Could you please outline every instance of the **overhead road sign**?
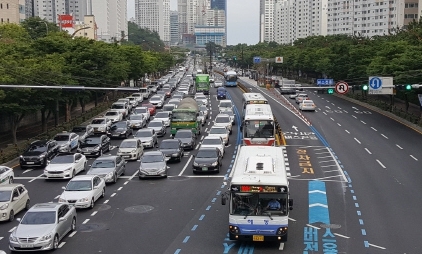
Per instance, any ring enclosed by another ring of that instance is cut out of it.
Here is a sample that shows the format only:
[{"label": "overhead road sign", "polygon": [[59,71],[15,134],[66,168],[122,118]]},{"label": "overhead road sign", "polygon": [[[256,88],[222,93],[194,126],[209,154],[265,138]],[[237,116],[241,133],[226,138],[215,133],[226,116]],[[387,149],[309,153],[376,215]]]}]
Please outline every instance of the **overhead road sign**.
[{"label": "overhead road sign", "polygon": [[332,79],[317,79],[317,85],[320,86],[330,86],[334,85],[334,80]]},{"label": "overhead road sign", "polygon": [[261,61],[261,57],[257,56],[256,55],[253,59],[253,63],[255,64],[259,64]]},{"label": "overhead road sign", "polygon": [[283,63],[283,57],[275,57],[275,63]]},{"label": "overhead road sign", "polygon": [[368,94],[394,94],[394,90],[393,77],[384,77],[371,76],[369,79]]},{"label": "overhead road sign", "polygon": [[336,93],[341,94],[345,94],[349,91],[349,87],[347,83],[345,82],[338,82],[337,84],[336,82],[335,89]]}]

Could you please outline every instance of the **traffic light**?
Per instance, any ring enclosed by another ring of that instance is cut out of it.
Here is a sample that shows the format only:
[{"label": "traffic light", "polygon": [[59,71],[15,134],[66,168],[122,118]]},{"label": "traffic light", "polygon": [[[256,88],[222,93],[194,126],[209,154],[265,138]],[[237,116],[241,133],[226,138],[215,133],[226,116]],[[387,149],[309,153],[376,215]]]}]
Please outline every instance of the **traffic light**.
[{"label": "traffic light", "polygon": [[366,84],[365,83],[362,87],[363,90],[366,91],[368,90],[368,85]]},{"label": "traffic light", "polygon": [[333,88],[329,88],[327,91],[328,94],[333,94],[334,93],[334,89]]},{"label": "traffic light", "polygon": [[412,87],[410,84],[406,84],[405,89],[409,91],[410,89],[411,91]]},{"label": "traffic light", "polygon": [[237,56],[233,56],[233,60],[236,61],[237,61]]}]

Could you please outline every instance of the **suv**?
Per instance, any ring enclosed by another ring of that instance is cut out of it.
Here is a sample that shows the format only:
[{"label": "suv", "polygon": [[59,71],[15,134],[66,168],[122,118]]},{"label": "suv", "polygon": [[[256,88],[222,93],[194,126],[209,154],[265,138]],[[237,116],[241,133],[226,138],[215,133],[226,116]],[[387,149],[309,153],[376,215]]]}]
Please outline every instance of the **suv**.
[{"label": "suv", "polygon": [[65,132],[64,130],[64,132],[56,134],[56,135],[54,138],[54,139],[57,143],[59,147],[58,150],[60,152],[70,152],[74,149],[78,147],[79,141],[79,135],[75,134],[77,133],[69,132]]},{"label": "suv", "polygon": [[193,131],[189,129],[178,129],[174,137],[176,139],[180,140],[184,149],[194,149],[196,144],[196,137],[195,133],[191,132]]},{"label": "suv", "polygon": [[47,165],[47,161],[50,160],[57,155],[58,151],[58,143],[54,140],[38,140],[31,143],[28,148],[20,157],[20,166],[22,167],[35,166],[39,166],[44,167]]}]

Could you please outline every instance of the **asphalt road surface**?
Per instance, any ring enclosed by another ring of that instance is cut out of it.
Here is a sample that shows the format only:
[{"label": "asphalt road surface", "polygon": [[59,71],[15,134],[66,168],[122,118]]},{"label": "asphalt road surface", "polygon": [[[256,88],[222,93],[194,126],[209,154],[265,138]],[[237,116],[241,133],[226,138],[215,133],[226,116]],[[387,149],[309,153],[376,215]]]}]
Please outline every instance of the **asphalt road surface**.
[{"label": "asphalt road surface", "polygon": [[[290,213],[289,238],[282,253],[422,253],[422,242],[417,238],[422,220],[418,213],[421,208],[422,178],[418,160],[422,158],[422,151],[416,148],[421,141],[421,134],[381,114],[328,94],[319,95],[309,90],[309,97],[314,100],[317,106],[316,112],[299,112],[293,100],[246,83],[255,92],[262,92],[268,99],[275,115],[284,132],[289,165],[291,195],[294,200],[294,208]],[[136,177],[139,161],[128,162],[125,176],[120,177],[116,184],[107,185],[105,198],[98,200],[92,210],[78,210],[77,231],[64,238],[61,243],[59,253],[232,253],[248,254],[257,253],[280,253],[277,243],[234,242],[228,239],[228,206],[220,205],[220,196],[227,188],[228,176],[227,171],[231,169],[240,139],[238,125],[236,123],[223,159],[223,169],[219,174],[193,175],[192,165],[194,150],[187,153],[180,163],[171,163],[167,179],[140,180]],[[46,181],[42,175],[42,169],[25,170],[15,167],[16,182],[23,183],[28,188],[32,204],[43,202],[56,202],[68,180]],[[19,223],[15,221],[0,223],[0,249],[8,251],[9,232]],[[210,127],[218,111],[214,87],[210,94],[211,107],[211,117],[203,128],[199,141]],[[241,112],[241,90],[237,88],[227,88],[236,108]],[[112,140],[112,146],[118,146],[122,140]],[[116,147],[109,154],[117,153]],[[168,134],[159,140],[170,138]],[[89,159],[89,165],[95,160]],[[15,217],[22,217],[22,212]]]}]

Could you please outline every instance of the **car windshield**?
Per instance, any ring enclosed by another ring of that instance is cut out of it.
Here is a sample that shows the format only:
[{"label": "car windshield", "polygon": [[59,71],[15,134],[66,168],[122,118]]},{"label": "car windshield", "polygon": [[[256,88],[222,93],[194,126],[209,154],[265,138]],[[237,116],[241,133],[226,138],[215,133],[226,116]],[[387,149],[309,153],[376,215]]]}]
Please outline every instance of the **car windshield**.
[{"label": "car windshield", "polygon": [[192,137],[192,133],[190,132],[176,132],[175,137],[176,138],[190,138]]},{"label": "car windshield", "polygon": [[101,142],[101,137],[88,137],[90,138],[86,138],[83,143],[88,144],[100,144]]},{"label": "car windshield", "polygon": [[111,108],[114,109],[125,109],[125,108],[124,104],[113,104]]},{"label": "car windshield", "polygon": [[135,135],[135,137],[152,137],[152,136],[151,132],[142,131],[138,131]]},{"label": "car windshield", "polygon": [[232,106],[231,102],[223,102],[219,104],[219,107],[222,107],[231,108]]},{"label": "car windshield", "polygon": [[146,108],[136,108],[135,111],[135,113],[147,113],[148,111],[148,109]]},{"label": "car windshield", "polygon": [[226,123],[230,122],[230,121],[229,117],[217,117],[215,121],[217,123]]},{"label": "car windshield", "polygon": [[69,136],[67,135],[58,135],[54,137],[54,140],[59,141],[67,141],[69,140]]},{"label": "car windshield", "polygon": [[32,225],[50,224],[54,224],[56,221],[56,212],[54,211],[42,211],[37,212],[27,212],[21,222],[21,224]]},{"label": "car windshield", "polygon": [[308,106],[313,105],[313,101],[305,101],[303,103],[306,105],[310,105]]},{"label": "car windshield", "polygon": [[205,106],[201,106],[200,109],[202,111],[206,111],[209,109]]},{"label": "car windshield", "polygon": [[210,130],[210,134],[227,134],[227,130],[223,128],[211,128]]},{"label": "car windshield", "polygon": [[77,132],[75,133],[82,132],[86,132],[86,127],[74,127],[72,130],[72,132]]},{"label": "car windshield", "polygon": [[157,101],[161,100],[161,97],[160,96],[154,96],[150,98],[150,101],[156,101],[159,100]]},{"label": "car windshield", "polygon": [[217,156],[217,151],[215,150],[199,150],[197,156],[195,157],[200,158],[216,158]]},{"label": "car windshield", "polygon": [[118,112],[108,112],[104,115],[107,116],[113,116],[118,115]]},{"label": "car windshield", "polygon": [[172,104],[167,104],[169,105],[164,105],[163,107],[163,111],[172,111],[173,110],[175,106]]},{"label": "car windshield", "polygon": [[96,119],[92,120],[91,124],[105,124],[106,123],[104,119]]},{"label": "car windshield", "polygon": [[202,143],[202,144],[207,145],[217,145],[221,144],[221,141],[218,139],[213,138],[207,139],[207,138],[203,140]]},{"label": "car windshield", "polygon": [[91,168],[114,168],[115,166],[115,161],[113,160],[97,160],[92,164]]},{"label": "car windshield", "polygon": [[66,191],[87,191],[92,190],[92,185],[90,180],[71,180],[66,187]]},{"label": "car windshield", "polygon": [[27,152],[43,152],[47,151],[47,146],[43,145],[32,145],[28,148]]},{"label": "car windshield", "polygon": [[156,118],[168,118],[169,117],[168,113],[162,112],[160,112],[156,114],[155,117]]},{"label": "car windshield", "polygon": [[130,96],[134,97],[141,97],[142,95],[138,93],[135,93]]},{"label": "car windshield", "polygon": [[11,197],[11,195],[12,191],[0,191],[0,202],[5,202],[10,201]]},{"label": "car windshield", "polygon": [[113,129],[120,128],[125,128],[127,127],[127,123],[125,122],[118,122],[114,124],[113,124],[111,128]]},{"label": "car windshield", "polygon": [[143,118],[143,116],[141,115],[130,115],[129,120],[142,120]]},{"label": "car windshield", "polygon": [[199,100],[205,100],[208,99],[204,96],[198,96],[194,99]]},{"label": "car windshield", "polygon": [[160,147],[158,148],[163,149],[175,149],[179,148],[179,143],[177,142],[161,142]]},{"label": "car windshield", "polygon": [[55,157],[51,160],[50,164],[64,164],[73,163],[74,161],[74,156],[72,155],[60,155]]},{"label": "car windshield", "polygon": [[120,146],[120,148],[136,148],[137,146],[137,141],[123,141]]},{"label": "car windshield", "polygon": [[148,125],[148,127],[161,127],[164,125],[160,122],[156,121],[151,121]]},{"label": "car windshield", "polygon": [[162,162],[164,161],[164,157],[160,155],[144,155],[141,160],[141,163],[149,163]]}]

